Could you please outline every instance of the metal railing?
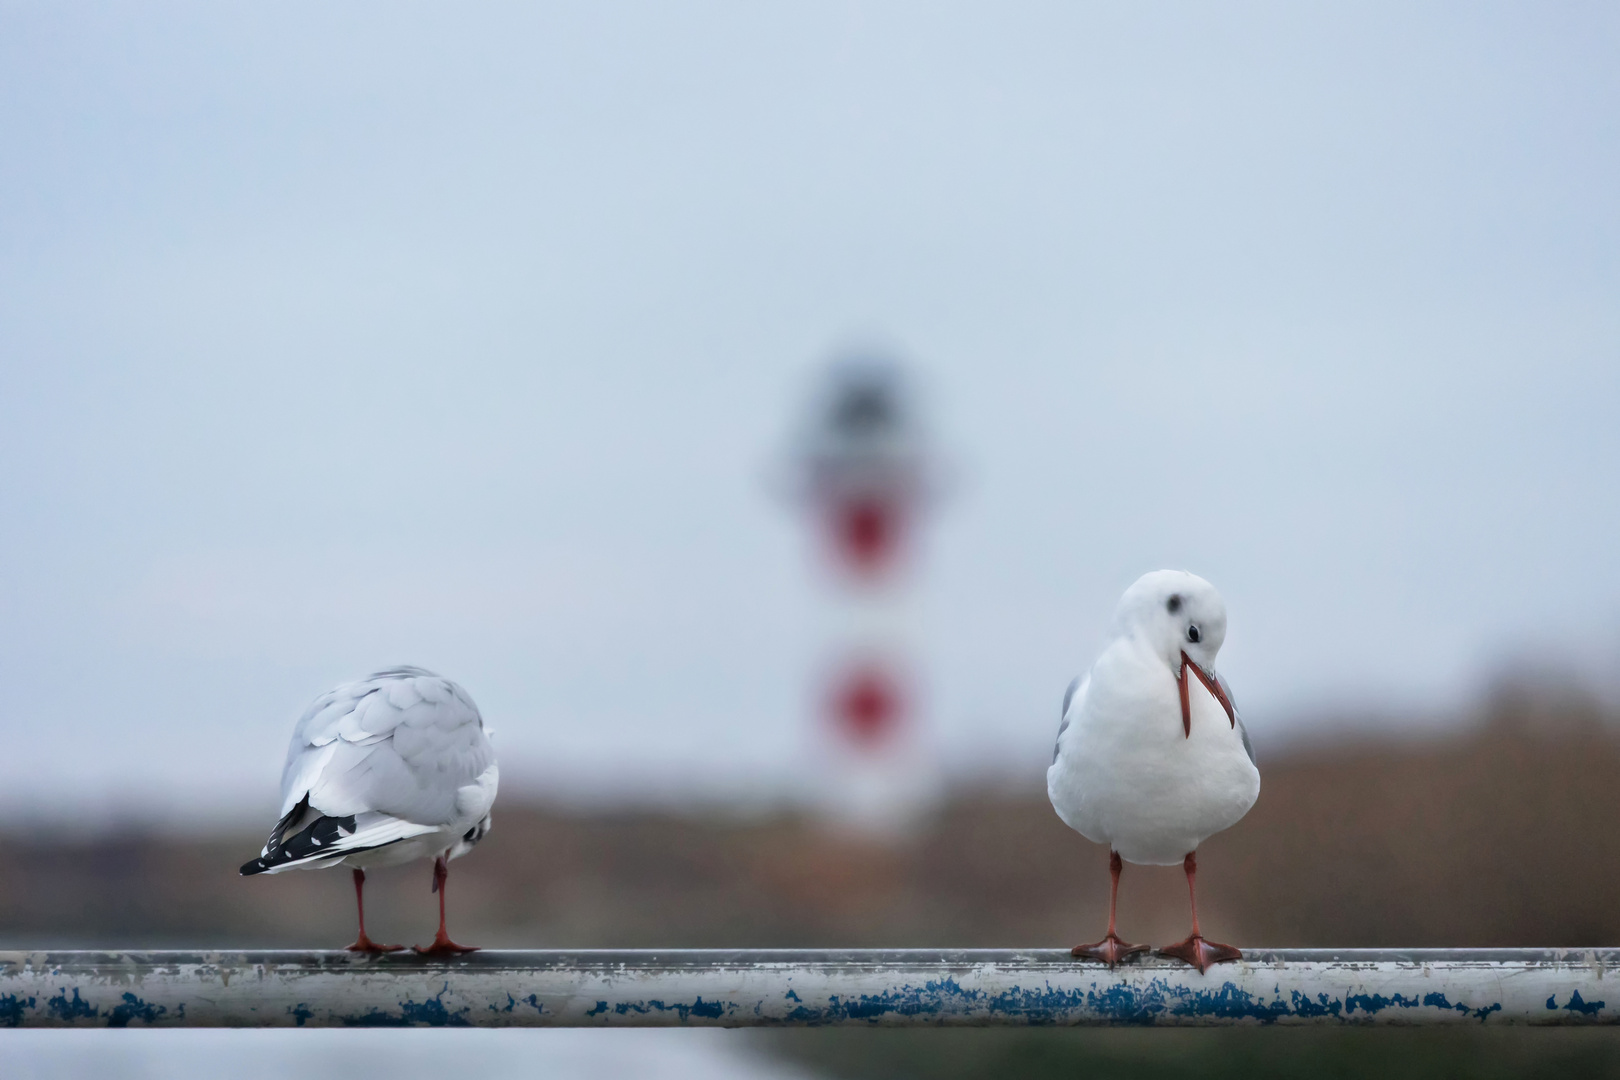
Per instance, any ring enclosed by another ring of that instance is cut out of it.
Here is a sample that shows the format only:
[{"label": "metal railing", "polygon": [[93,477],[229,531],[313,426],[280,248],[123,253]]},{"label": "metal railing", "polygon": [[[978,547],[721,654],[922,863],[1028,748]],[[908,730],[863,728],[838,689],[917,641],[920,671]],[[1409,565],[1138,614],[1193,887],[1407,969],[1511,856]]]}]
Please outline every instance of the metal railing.
[{"label": "metal railing", "polygon": [[1112,970],[1056,950],[756,950],[482,951],[451,960],[296,951],[0,952],[0,1028],[140,1026],[789,1026],[1383,1024],[1620,1024],[1620,949],[1348,950],[1259,950],[1202,974],[1178,962],[1147,958]]}]

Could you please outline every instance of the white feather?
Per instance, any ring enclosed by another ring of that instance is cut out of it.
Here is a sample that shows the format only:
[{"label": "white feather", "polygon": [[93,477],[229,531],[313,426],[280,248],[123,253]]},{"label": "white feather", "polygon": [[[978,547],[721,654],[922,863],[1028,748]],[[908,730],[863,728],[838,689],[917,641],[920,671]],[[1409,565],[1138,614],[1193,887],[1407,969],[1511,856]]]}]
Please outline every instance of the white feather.
[{"label": "white feather", "polygon": [[487,819],[498,789],[496,755],[477,708],[464,690],[452,681],[418,668],[399,668],[336,687],[312,703],[295,726],[282,776],[283,817],[307,798],[312,812],[335,818],[355,817],[355,831],[333,842],[319,854],[280,865],[271,872],[297,865],[379,865],[441,852],[462,844],[463,835]]},{"label": "white feather", "polygon": [[[1261,785],[1244,729],[1189,670],[1190,723],[1183,727],[1177,671],[1183,653],[1210,672],[1225,634],[1225,607],[1213,586],[1191,574],[1162,571],[1145,576],[1122,598],[1115,635],[1070,699],[1048,775],[1048,794],[1059,817],[1093,842],[1107,843],[1130,863],[1177,864],[1206,838],[1238,822],[1255,802]],[[1201,636],[1189,641],[1185,635],[1189,623],[1197,623]]]}]

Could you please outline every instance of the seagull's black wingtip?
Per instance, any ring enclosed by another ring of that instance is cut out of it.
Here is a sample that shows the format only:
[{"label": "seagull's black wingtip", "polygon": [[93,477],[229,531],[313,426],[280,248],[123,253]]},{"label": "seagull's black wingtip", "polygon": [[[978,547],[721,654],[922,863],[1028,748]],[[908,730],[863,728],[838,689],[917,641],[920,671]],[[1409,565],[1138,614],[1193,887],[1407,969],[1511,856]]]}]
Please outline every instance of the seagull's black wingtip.
[{"label": "seagull's black wingtip", "polygon": [[262,857],[252,860],[242,865],[239,869],[239,876],[252,876],[263,872],[268,869],[268,865]]}]

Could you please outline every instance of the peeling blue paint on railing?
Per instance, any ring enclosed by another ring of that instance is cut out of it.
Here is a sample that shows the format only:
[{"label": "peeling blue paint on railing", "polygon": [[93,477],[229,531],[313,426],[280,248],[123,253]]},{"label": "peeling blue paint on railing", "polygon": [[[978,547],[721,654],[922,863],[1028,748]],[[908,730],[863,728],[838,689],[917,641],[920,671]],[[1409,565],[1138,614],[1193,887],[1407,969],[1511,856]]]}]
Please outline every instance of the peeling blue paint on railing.
[{"label": "peeling blue paint on railing", "polygon": [[1247,950],[1245,960],[1200,973],[1174,961],[1148,957],[1113,971],[1060,950],[792,950],[484,951],[449,960],[426,960],[411,954],[369,957],[340,952],[0,952],[0,1027],[253,1026],[761,1026],[1124,1025],[1171,1026],[1340,1024],[1620,1024],[1620,948],[1495,950]]}]

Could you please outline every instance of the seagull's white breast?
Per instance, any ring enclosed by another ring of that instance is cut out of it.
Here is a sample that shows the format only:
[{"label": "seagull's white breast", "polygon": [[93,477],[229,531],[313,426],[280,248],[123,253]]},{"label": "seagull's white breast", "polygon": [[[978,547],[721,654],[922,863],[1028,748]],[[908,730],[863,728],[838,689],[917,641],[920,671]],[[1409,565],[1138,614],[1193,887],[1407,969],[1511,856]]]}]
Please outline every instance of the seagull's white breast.
[{"label": "seagull's white breast", "polygon": [[1190,734],[1183,731],[1178,682],[1161,658],[1129,636],[1114,641],[1098,660],[1085,684],[1073,697],[1048,777],[1049,797],[1062,820],[1094,842],[1109,844],[1123,858],[1137,864],[1177,865],[1205,839],[1237,822],[1257,800],[1260,776],[1224,709],[1190,673]]}]

